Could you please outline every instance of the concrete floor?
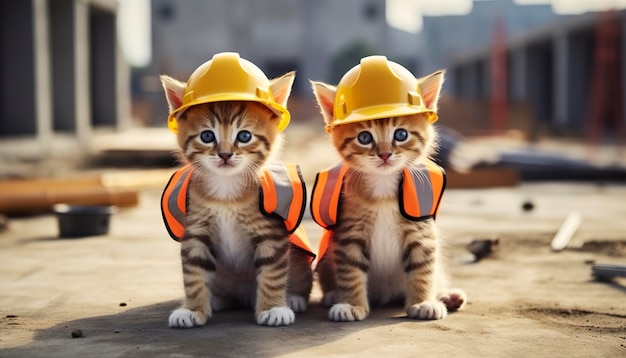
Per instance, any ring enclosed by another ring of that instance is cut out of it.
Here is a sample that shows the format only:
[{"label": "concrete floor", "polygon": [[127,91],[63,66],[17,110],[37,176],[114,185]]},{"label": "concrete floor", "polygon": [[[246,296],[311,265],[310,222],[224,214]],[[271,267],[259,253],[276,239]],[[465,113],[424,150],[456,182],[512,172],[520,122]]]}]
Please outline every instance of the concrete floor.
[{"label": "concrete floor", "polygon": [[[316,286],[309,311],[297,315],[295,324],[289,327],[272,328],[256,326],[251,311],[218,312],[206,326],[187,330],[167,328],[167,317],[183,296],[178,244],[169,238],[162,224],[158,203],[161,190],[157,188],[141,190],[139,207],[122,210],[113,216],[109,235],[79,239],[58,239],[55,217],[51,215],[11,218],[8,229],[0,234],[0,357],[296,357],[406,357],[427,356],[448,357],[617,357],[626,355],[626,280],[620,279],[607,283],[593,281],[589,262],[626,264],[626,186],[610,185],[550,183],[480,190],[447,190],[438,222],[448,245],[453,283],[467,292],[470,301],[465,309],[440,321],[423,322],[407,319],[401,307],[377,308],[365,321],[353,323],[334,323],[327,320],[327,310],[319,306],[320,293]],[[579,210],[585,218],[567,250],[558,253],[550,252],[550,241],[568,213],[573,210]],[[496,254],[476,263],[465,247],[472,239],[500,237],[500,246]],[[303,224],[315,243],[321,230],[309,219]],[[525,200],[535,204],[532,211],[521,210]],[[71,338],[71,332],[82,329],[83,338]],[[590,248],[584,242],[606,242]]]},{"label": "concrete floor", "polygon": [[[438,221],[449,255],[449,269],[455,286],[466,290],[470,301],[465,309],[440,321],[423,322],[407,319],[401,307],[376,308],[364,322],[334,323],[327,320],[327,310],[319,306],[320,290],[315,286],[308,312],[297,315],[294,326],[273,328],[256,326],[251,311],[218,312],[206,326],[189,330],[169,329],[166,320],[183,296],[178,243],[169,238],[163,226],[159,206],[161,190],[169,176],[169,170],[146,171],[136,177],[133,171],[109,171],[102,167],[91,170],[105,172],[129,185],[140,181],[139,205],[113,215],[109,235],[79,239],[59,239],[56,218],[50,214],[10,219],[8,229],[0,233],[0,357],[312,357],[404,357],[427,356],[448,357],[617,357],[626,355],[626,279],[598,283],[591,275],[590,262],[626,264],[626,185],[583,183],[541,183],[477,190],[446,190]],[[316,171],[334,163],[338,159],[320,128],[289,126],[283,160],[301,163],[306,182],[310,187]],[[146,135],[145,131],[95,142],[124,144],[118,158],[129,145],[144,150],[147,144],[136,139],[147,138],[164,154],[174,149],[170,133],[165,129]],[[17,160],[2,164],[4,173],[23,172],[53,175],[66,172],[69,164],[64,160],[39,163]],[[566,250],[557,253],[550,251],[550,242],[565,218],[573,210],[581,212],[583,221]],[[500,247],[495,254],[476,263],[466,247],[473,239],[500,238]],[[321,230],[307,217],[303,224],[316,247]],[[482,141],[464,156],[493,151],[494,143]],[[560,144],[556,148],[569,154],[585,155],[583,147]],[[522,209],[524,202],[531,202],[535,207],[528,211]],[[72,338],[72,332],[81,329],[83,338]]]}]

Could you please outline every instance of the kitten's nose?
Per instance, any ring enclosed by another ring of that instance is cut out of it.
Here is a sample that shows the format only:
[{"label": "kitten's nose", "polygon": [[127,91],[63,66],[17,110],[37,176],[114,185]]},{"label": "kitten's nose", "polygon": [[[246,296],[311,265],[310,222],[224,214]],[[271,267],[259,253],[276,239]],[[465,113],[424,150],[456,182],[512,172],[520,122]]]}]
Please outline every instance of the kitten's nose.
[{"label": "kitten's nose", "polygon": [[233,156],[233,153],[219,153],[218,155],[223,161],[227,161],[229,159]]},{"label": "kitten's nose", "polygon": [[390,152],[386,152],[382,153],[378,153],[378,155],[382,160],[386,162],[390,157],[393,154]]}]

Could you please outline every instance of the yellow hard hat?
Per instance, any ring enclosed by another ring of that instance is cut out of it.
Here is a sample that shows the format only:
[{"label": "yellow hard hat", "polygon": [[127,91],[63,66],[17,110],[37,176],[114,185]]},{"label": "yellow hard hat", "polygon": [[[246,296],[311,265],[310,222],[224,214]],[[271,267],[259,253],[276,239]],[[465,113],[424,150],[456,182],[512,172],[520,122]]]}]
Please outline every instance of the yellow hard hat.
[{"label": "yellow hard hat", "polygon": [[270,82],[262,70],[248,60],[241,58],[238,53],[230,52],[215,54],[212,59],[199,66],[191,75],[187,81],[182,100],[182,105],[170,113],[168,120],[168,126],[172,132],[177,133],[178,129],[176,119],[178,115],[191,106],[206,103],[225,101],[252,101],[262,103],[279,116],[278,130],[281,131],[285,129],[290,121],[290,113],[285,107],[276,102],[270,88]]},{"label": "yellow hard hat", "polygon": [[349,70],[342,78],[337,86],[334,104],[334,117],[332,122],[326,126],[326,130],[338,125],[391,117],[423,113],[427,114],[430,122],[435,122],[438,118],[437,113],[425,106],[417,80],[413,74],[405,68],[397,63],[390,61],[384,56],[370,56],[361,59],[360,64]]}]

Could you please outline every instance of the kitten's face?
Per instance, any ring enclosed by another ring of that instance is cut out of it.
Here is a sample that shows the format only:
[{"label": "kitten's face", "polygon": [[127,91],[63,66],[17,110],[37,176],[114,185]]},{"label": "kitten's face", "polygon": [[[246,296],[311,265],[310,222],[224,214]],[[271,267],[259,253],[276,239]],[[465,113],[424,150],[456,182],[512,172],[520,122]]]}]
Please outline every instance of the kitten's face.
[{"label": "kitten's face", "polygon": [[270,158],[272,154],[280,145],[280,138],[277,128],[279,118],[265,106],[254,102],[233,102],[210,103],[194,106],[184,112],[178,122],[179,131],[177,136],[182,155],[190,162],[214,175],[225,176],[232,176],[244,173],[253,174]]},{"label": "kitten's face", "polygon": [[[354,169],[364,173],[372,173],[385,175],[398,172],[404,167],[409,167],[428,158],[435,149],[437,141],[437,134],[432,125],[425,116],[421,114],[372,120],[348,124],[332,125],[335,121],[334,104],[337,93],[337,87],[321,82],[311,81],[312,87],[326,125],[330,129],[334,144],[343,159]],[[424,107],[436,113],[439,96],[443,82],[445,71],[441,70],[417,80],[418,91],[421,95]]]},{"label": "kitten's face", "polygon": [[426,118],[420,115],[412,115],[400,117],[387,118],[341,125],[334,127],[331,133],[334,144],[342,158],[354,169],[366,173],[380,174],[385,175],[399,172],[404,168],[429,157],[436,141],[436,132]]}]

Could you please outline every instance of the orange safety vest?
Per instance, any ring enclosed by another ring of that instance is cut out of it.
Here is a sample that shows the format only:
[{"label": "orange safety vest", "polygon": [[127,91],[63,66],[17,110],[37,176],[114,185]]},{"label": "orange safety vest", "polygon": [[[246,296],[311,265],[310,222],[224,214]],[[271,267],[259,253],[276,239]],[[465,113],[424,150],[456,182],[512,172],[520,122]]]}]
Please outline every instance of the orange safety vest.
[{"label": "orange safety vest", "polygon": [[[312,251],[311,246],[305,231],[300,225],[306,205],[306,188],[299,168],[296,164],[276,163],[270,163],[260,176],[261,186],[259,191],[260,199],[260,210],[265,216],[281,218],[290,236],[289,241],[315,259],[315,255]],[[161,200],[161,209],[164,222],[170,236],[177,241],[181,240],[185,232],[185,219],[188,203],[188,187],[194,167],[188,164],[175,172],[170,179],[165,188]]]},{"label": "orange safety vest", "polygon": [[[412,170],[404,168],[400,183],[398,196],[400,213],[407,219],[413,221],[425,220],[431,218],[436,218],[441,200],[446,184],[446,177],[444,169],[430,160]],[[314,221],[325,229],[321,239],[318,253],[321,260],[333,237],[333,231],[341,204],[341,194],[344,178],[349,166],[340,163],[332,167],[322,171],[317,174],[312,193],[311,204],[311,211]]]}]

